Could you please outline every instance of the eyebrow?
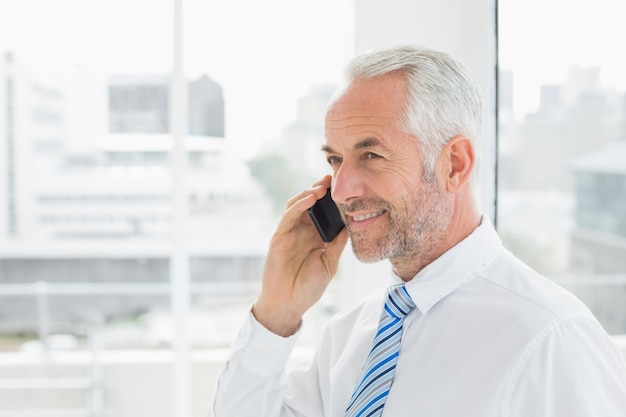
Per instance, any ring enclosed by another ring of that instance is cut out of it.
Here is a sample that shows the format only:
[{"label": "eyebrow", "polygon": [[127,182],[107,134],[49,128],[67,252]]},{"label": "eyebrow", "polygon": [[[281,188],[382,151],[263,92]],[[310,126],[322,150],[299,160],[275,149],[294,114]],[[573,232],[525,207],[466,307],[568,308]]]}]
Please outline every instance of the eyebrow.
[{"label": "eyebrow", "polygon": [[[376,138],[367,138],[363,140],[356,143],[353,148],[355,150],[363,149],[373,147],[380,145],[380,141]],[[322,151],[326,153],[338,153],[329,146],[324,144],[321,148]]]},{"label": "eyebrow", "polygon": [[375,138],[367,138],[355,144],[354,149],[357,150],[376,146],[380,144],[379,140]]}]

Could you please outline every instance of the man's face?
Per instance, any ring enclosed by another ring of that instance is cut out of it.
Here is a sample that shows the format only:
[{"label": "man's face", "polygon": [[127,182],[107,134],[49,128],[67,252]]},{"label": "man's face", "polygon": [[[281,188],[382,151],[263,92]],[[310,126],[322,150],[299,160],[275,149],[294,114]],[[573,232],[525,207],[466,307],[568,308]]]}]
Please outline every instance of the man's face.
[{"label": "man's face", "polygon": [[388,258],[393,261],[408,261],[422,259],[437,251],[437,243],[444,239],[451,216],[446,194],[439,181],[424,182],[423,163],[416,138],[399,130],[399,119],[403,113],[405,94],[402,79],[399,75],[391,74],[377,79],[353,83],[331,106],[326,116],[326,143],[324,147],[328,161],[333,170],[332,196],[339,207],[348,229],[355,255],[362,261],[373,262]]}]

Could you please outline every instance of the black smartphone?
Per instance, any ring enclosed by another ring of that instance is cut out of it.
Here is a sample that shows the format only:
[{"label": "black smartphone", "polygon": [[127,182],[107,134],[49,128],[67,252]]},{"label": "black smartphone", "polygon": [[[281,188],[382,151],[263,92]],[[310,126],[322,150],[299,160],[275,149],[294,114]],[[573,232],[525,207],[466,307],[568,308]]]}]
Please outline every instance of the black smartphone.
[{"label": "black smartphone", "polygon": [[328,189],[324,197],[316,202],[315,205],[308,210],[309,214],[313,221],[321,237],[324,242],[330,242],[337,236],[344,226],[344,224],[339,211],[335,203],[332,199],[330,189]]}]

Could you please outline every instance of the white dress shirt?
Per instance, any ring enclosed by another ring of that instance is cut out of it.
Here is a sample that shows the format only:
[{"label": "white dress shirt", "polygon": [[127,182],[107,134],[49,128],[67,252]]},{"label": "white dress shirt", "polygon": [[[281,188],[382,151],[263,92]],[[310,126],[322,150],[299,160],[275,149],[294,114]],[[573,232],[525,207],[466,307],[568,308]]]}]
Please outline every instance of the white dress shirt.
[{"label": "white dress shirt", "polygon": [[[601,326],[584,305],[569,293],[524,265],[504,248],[490,223],[485,220],[471,235],[417,274],[406,286],[417,307],[406,317],[401,349],[393,384],[382,415],[390,417],[459,417],[464,416],[535,417],[626,417],[626,367],[623,357]],[[239,335],[218,386],[209,415],[216,417],[342,417],[349,399],[358,381],[377,326],[385,292],[381,289],[350,310],[338,314],[328,325],[311,366],[307,371],[285,374],[284,370],[297,336],[283,338],[268,331],[250,315]],[[402,282],[396,276],[392,284]]]}]

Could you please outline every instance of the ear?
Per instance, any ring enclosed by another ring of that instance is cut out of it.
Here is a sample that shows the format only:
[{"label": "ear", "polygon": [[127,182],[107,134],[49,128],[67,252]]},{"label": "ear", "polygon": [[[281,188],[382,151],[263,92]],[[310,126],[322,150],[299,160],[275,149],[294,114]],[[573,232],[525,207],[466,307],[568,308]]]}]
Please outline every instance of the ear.
[{"label": "ear", "polygon": [[457,135],[450,139],[444,148],[442,153],[444,175],[444,179],[446,186],[446,190],[451,193],[458,193],[469,181],[475,161],[474,147],[470,139],[461,135]]}]

